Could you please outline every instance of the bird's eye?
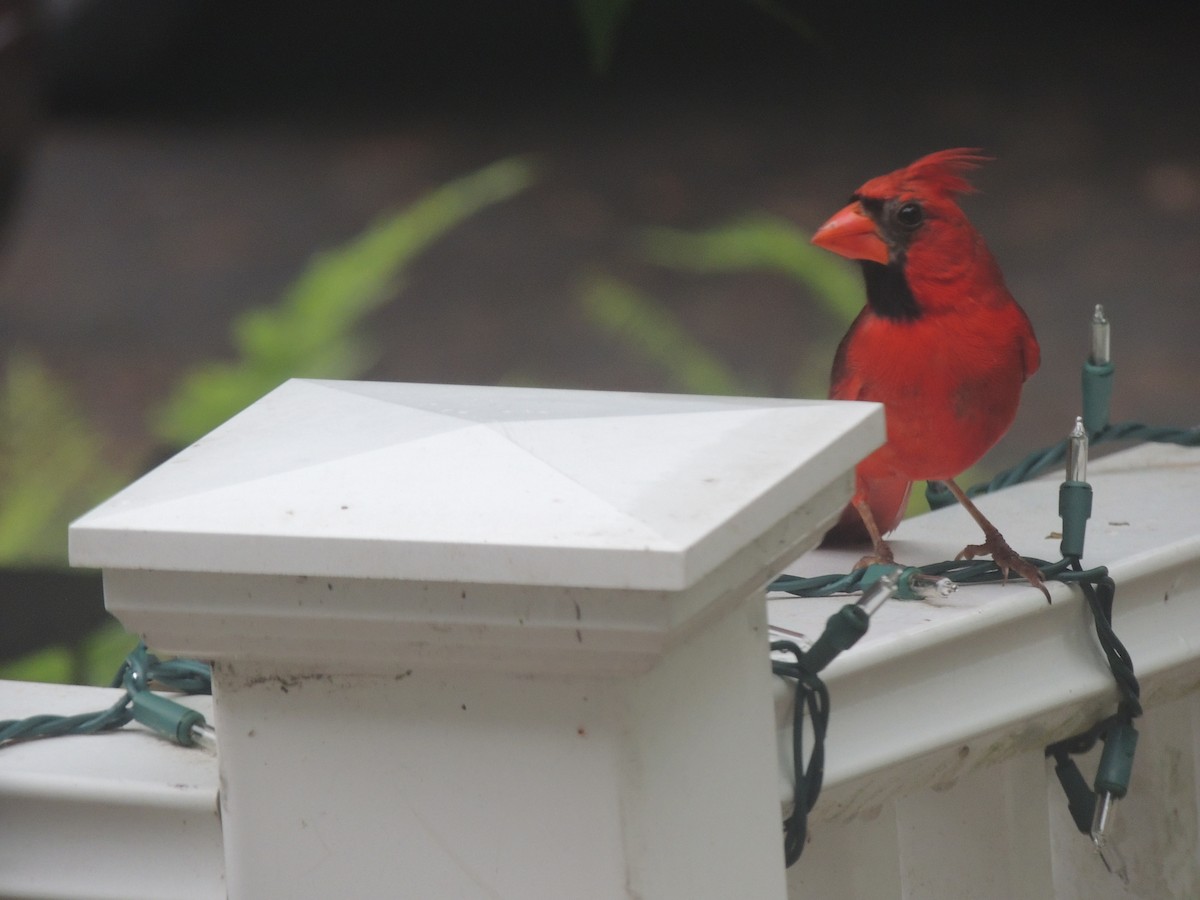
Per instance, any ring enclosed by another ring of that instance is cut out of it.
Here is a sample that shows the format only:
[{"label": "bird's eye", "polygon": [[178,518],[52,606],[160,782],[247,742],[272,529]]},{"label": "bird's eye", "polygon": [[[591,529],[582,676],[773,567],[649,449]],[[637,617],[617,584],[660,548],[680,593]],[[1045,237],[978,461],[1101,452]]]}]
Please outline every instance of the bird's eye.
[{"label": "bird's eye", "polygon": [[919,226],[923,220],[923,211],[920,205],[914,202],[909,202],[900,206],[896,213],[896,221],[903,227],[910,230]]}]

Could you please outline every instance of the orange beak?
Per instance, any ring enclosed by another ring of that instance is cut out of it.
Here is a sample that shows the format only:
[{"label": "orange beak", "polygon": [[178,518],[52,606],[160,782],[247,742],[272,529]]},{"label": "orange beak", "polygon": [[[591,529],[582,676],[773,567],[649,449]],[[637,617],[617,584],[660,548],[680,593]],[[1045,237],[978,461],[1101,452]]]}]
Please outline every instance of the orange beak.
[{"label": "orange beak", "polygon": [[848,258],[870,260],[886,265],[889,261],[888,247],[878,234],[875,224],[863,211],[859,202],[855,201],[838,212],[821,226],[810,240],[813,244]]}]

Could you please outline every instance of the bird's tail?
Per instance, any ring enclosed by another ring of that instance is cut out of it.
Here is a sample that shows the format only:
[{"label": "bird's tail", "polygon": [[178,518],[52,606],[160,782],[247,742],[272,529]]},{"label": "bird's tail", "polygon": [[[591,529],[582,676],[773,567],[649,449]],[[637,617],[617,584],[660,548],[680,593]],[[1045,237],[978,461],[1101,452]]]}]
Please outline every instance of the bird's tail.
[{"label": "bird's tail", "polygon": [[[881,534],[887,534],[896,528],[905,513],[913,482],[899,478],[860,480],[858,490],[864,494]],[[837,546],[870,544],[870,537],[860,515],[853,505],[848,504],[837,522],[825,535],[821,546]]]}]

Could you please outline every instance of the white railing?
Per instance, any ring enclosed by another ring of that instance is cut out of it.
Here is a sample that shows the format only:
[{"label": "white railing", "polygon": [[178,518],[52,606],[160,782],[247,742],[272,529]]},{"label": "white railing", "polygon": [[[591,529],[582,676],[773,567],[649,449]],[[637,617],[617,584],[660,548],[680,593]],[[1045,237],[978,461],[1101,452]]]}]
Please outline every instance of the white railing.
[{"label": "white railing", "polygon": [[[932,898],[1048,898],[1090,900],[1200,896],[1200,543],[1200,452],[1148,445],[1110,457],[1089,467],[1095,503],[1085,549],[1085,563],[1108,566],[1117,586],[1114,627],[1134,662],[1147,712],[1136,724],[1141,734],[1128,798],[1117,803],[1110,844],[1125,865],[1124,882],[1106,871],[1087,837],[1076,832],[1045,748],[1114,712],[1117,695],[1085,604],[1076,589],[1052,583],[1053,606],[1027,585],[965,587],[941,603],[889,603],[877,613],[865,638],[826,670],[833,708],[827,747],[826,787],[813,816],[811,845],[789,875],[789,894],[795,897]],[[1020,551],[1048,559],[1058,558],[1057,478],[1006,489],[980,503]],[[920,561],[950,559],[972,535],[973,522],[957,507],[904,522],[892,542],[899,557]],[[777,628],[813,634],[843,601],[782,599],[770,601],[769,621]],[[806,576],[846,570],[847,555],[815,551],[793,568]],[[780,716],[780,746],[783,759],[790,744],[790,718]],[[1094,751],[1080,766],[1090,781],[1099,755]],[[788,700],[780,685],[777,701],[782,711]]]},{"label": "white railing", "polygon": [[[72,559],[104,569],[107,605],[158,652],[213,659],[219,758],[166,744],[133,725],[114,735],[53,739],[0,750],[0,895],[59,897],[850,897],[881,898],[1197,896],[1197,748],[1200,659],[1200,462],[1188,451],[1138,450],[1093,467],[1096,500],[1086,560],[1109,565],[1118,584],[1116,628],[1134,656],[1147,708],[1130,797],[1119,804],[1113,839],[1125,862],[1128,886],[1106,872],[1069,820],[1041,749],[1110,711],[1112,686],[1075,589],[1053,585],[1054,605],[1026,586],[965,588],[942,604],[889,602],[863,640],[826,670],[832,701],[825,784],[802,860],[784,874],[779,799],[790,799],[788,693],[766,666],[767,626],[814,637],[842,600],[762,599],[762,587],[784,568],[803,575],[847,570],[852,558],[808,549],[848,496],[852,465],[883,438],[879,409],[863,405],[421,386],[291,382],[74,525]],[[982,504],[1020,551],[1053,557],[1057,484],[1046,481],[985,498]],[[965,515],[948,509],[904,524],[894,546],[914,563],[951,557],[969,535]],[[5,716],[103,708],[111,691],[1,684]]]},{"label": "white railing", "polygon": [[[130,900],[225,897],[222,835],[218,803],[217,760],[206,752],[176,746],[133,724],[110,734],[60,737],[0,748],[0,898],[124,898]],[[107,708],[121,696],[121,690],[0,681],[0,707],[6,720],[46,714],[73,715]],[[211,714],[210,697],[183,698],[182,702]]]}]

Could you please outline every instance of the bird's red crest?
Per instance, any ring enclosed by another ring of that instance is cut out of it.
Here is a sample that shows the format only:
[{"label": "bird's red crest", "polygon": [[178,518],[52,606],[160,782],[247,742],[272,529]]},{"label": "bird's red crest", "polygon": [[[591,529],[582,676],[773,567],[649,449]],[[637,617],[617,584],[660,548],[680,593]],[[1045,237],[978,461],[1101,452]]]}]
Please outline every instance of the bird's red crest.
[{"label": "bird's red crest", "polygon": [[889,195],[901,189],[921,187],[926,190],[952,197],[960,194],[971,193],[976,190],[964,174],[991,160],[976,148],[958,148],[934,152],[919,159],[904,168],[872,180],[863,185],[859,192],[865,195]]}]

